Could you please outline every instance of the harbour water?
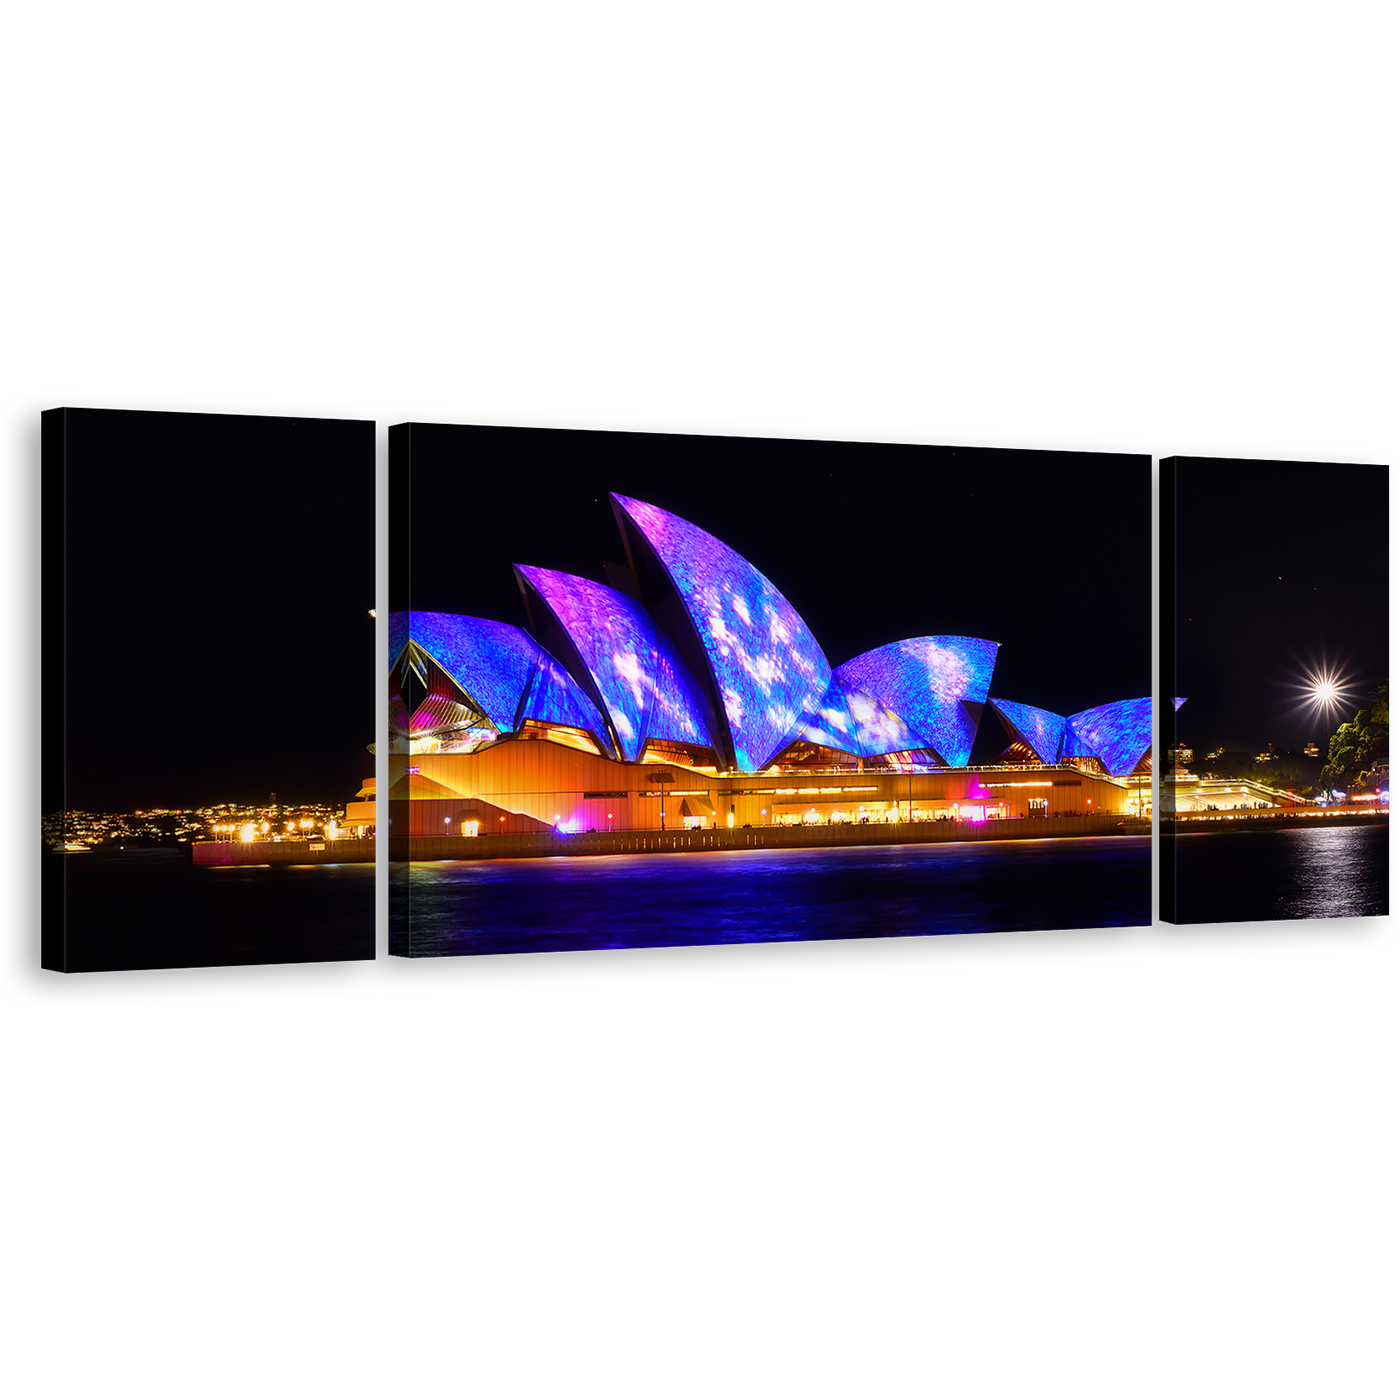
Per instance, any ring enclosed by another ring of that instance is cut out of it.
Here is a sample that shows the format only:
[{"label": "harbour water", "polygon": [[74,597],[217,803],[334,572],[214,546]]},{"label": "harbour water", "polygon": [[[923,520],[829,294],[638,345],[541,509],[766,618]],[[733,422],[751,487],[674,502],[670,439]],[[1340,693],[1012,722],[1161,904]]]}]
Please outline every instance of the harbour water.
[{"label": "harbour water", "polygon": [[68,969],[78,971],[363,959],[374,957],[374,865],[368,864],[195,868],[185,847],[152,847],[144,849],[42,857],[47,862],[64,860]]},{"label": "harbour water", "polygon": [[1388,913],[1388,824],[1351,828],[1338,826],[1180,833],[1176,837],[1178,924],[1382,915]]},{"label": "harbour water", "polygon": [[[414,956],[1130,926],[1149,922],[1149,837],[1108,837],[920,846],[725,851],[512,860],[430,862],[395,871],[390,894],[397,915],[412,900]],[[372,864],[196,869],[183,850],[157,849],[71,856],[66,860],[69,965],[78,970],[357,959],[374,956]],[[1182,924],[1388,914],[1388,827],[1190,833],[1177,837],[1179,917]]]},{"label": "harbour water", "polygon": [[[1150,837],[1111,837],[824,849],[750,850],[482,861],[438,861],[393,868],[391,951],[416,956],[855,938],[1140,925],[1150,922]],[[400,941],[406,902],[412,902],[412,945]]]}]

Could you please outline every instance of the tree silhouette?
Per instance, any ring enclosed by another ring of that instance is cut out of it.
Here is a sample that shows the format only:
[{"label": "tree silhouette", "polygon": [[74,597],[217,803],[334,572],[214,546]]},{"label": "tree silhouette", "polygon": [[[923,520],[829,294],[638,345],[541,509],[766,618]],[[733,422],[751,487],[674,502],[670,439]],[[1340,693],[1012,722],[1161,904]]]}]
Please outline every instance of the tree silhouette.
[{"label": "tree silhouette", "polygon": [[1380,685],[1377,699],[1372,705],[1357,712],[1353,720],[1343,723],[1331,738],[1326,764],[1322,771],[1321,782],[1325,789],[1348,790],[1364,781],[1373,781],[1382,765],[1388,766],[1388,681]]}]

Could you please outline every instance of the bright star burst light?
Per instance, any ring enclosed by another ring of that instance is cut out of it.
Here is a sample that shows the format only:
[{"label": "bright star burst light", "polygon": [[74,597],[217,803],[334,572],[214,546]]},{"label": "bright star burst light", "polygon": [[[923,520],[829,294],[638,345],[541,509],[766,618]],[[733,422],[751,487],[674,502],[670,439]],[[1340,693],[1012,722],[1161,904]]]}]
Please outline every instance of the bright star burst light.
[{"label": "bright star burst light", "polygon": [[1305,670],[1303,683],[1298,686],[1303,703],[1319,716],[1329,720],[1344,709],[1348,700],[1346,679],[1336,671],[1325,666]]}]

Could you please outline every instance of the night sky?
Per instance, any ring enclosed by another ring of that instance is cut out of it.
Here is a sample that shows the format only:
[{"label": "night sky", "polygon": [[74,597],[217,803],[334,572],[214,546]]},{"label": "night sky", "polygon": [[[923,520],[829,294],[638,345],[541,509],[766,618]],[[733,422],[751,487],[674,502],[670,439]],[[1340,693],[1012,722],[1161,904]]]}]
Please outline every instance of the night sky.
[{"label": "night sky", "polygon": [[[1065,713],[1149,692],[1149,576],[1115,531],[1144,529],[1149,516],[1149,459],[1139,456],[414,425],[413,430],[413,606],[525,622],[511,563],[534,563],[604,580],[603,560],[626,561],[606,493],[618,490],[670,509],[714,533],[768,575],[809,623],[833,665],[890,640],[943,632],[1001,641],[991,694]],[[69,410],[67,446],[68,803],[75,808],[122,810],[226,801],[345,801],[369,770],[379,701],[356,662],[373,640],[373,424],[364,422]],[[1306,669],[1323,663],[1348,678],[1347,718],[1388,675],[1387,469],[1377,467],[1178,458],[1176,693],[1188,696],[1176,732],[1195,747],[1300,749],[1311,738],[1323,746],[1342,715],[1323,720],[1297,701]]]},{"label": "night sky", "polygon": [[[66,410],[67,794],[69,809],[122,811],[150,807],[192,807],[223,801],[265,802],[273,790],[282,802],[344,803],[374,769],[369,752],[381,706],[374,674],[374,423],[337,420]],[[46,684],[45,743],[52,743],[58,717]],[[45,594],[46,610],[59,606],[58,598]]]},{"label": "night sky", "polygon": [[[990,694],[1068,713],[1106,702],[1151,694],[1150,575],[1143,541],[1150,522],[1150,457],[1140,456],[418,425],[408,429],[412,464],[412,607],[422,610],[464,613],[525,625],[525,611],[510,567],[514,562],[560,569],[606,583],[603,561],[627,562],[607,492],[631,495],[671,511],[715,534],[771,579],[808,623],[833,667],[872,647],[919,635],[970,635],[1001,642]],[[390,606],[406,608],[410,585],[394,571]],[[402,439],[391,435],[391,474],[403,463]],[[391,557],[397,551],[400,518],[391,512]]]},{"label": "night sky", "polygon": [[[1388,674],[1388,471],[1378,466],[1177,458],[1176,637],[1175,694],[1189,697],[1176,719],[1178,737],[1199,751],[1220,746],[1256,754],[1270,741],[1279,750],[1299,751],[1311,739],[1324,751],[1336,726],[1368,701]],[[1306,671],[1324,665],[1347,679],[1348,702],[1328,720],[1299,702]]]}]

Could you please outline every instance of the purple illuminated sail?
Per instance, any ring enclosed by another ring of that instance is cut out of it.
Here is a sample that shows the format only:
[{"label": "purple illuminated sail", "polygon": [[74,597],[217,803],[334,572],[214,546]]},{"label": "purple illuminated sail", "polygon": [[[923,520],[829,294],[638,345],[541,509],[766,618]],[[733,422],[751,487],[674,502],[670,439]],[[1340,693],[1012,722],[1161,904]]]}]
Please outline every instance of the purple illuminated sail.
[{"label": "purple illuminated sail", "polygon": [[856,726],[857,751],[868,758],[896,752],[905,752],[922,747],[921,742],[901,717],[870,694],[839,682],[842,686],[849,709]]},{"label": "purple illuminated sail", "polygon": [[605,747],[609,738],[606,725],[595,704],[583,691],[564,666],[546,650],[539,648],[539,659],[519,709],[519,722],[523,725],[526,720],[584,730],[594,735]]},{"label": "purple illuminated sail", "polygon": [[740,770],[754,772],[768,765],[782,748],[799,734],[804,716],[818,708],[831,682],[831,669],[820,647],[795,609],[766,577],[716,537],[668,511],[616,493],[612,496],[654,550],[681,599],[711,667]]},{"label": "purple illuminated sail", "polygon": [[862,753],[857,736],[857,726],[849,708],[846,697],[838,682],[834,678],[820,702],[803,716],[797,738],[833,749],[858,755]]},{"label": "purple illuminated sail", "polygon": [[1125,776],[1133,771],[1151,746],[1152,730],[1152,702],[1150,697],[1108,703],[1068,717],[1062,755],[1067,756],[1095,756],[1113,776]]},{"label": "purple illuminated sail", "polygon": [[1009,722],[1042,763],[1054,764],[1059,758],[1067,721],[1064,717],[1036,707],[992,698],[987,702]]},{"label": "purple illuminated sail", "polygon": [[650,615],[636,599],[595,581],[553,570],[517,565],[517,570],[552,613],[574,645],[606,707],[625,760],[638,761],[649,738],[714,748],[704,702],[696,685],[671,643],[660,633]]},{"label": "purple illuminated sail", "polygon": [[430,656],[502,731],[513,731],[519,701],[533,672],[540,653],[539,644],[519,627],[476,617],[441,613],[413,611],[409,616],[409,639]]},{"label": "purple illuminated sail", "polygon": [[835,673],[849,697],[855,691],[863,692],[902,720],[919,747],[932,748],[951,767],[968,763],[977,726],[961,702],[985,703],[999,643],[951,635],[906,639],[869,651],[837,667]]}]

